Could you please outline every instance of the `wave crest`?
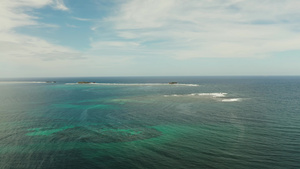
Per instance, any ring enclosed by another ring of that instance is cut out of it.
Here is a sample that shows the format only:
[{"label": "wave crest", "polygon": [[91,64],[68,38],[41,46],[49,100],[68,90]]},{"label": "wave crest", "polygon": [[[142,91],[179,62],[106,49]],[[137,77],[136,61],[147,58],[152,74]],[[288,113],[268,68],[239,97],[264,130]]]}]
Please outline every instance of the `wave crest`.
[{"label": "wave crest", "polygon": [[180,94],[164,95],[166,97],[174,96],[177,97],[183,96],[184,97],[193,96],[191,97],[196,96],[194,97],[199,96],[208,96],[216,98],[219,97],[224,97],[228,94],[226,93],[193,93],[191,94],[184,94],[180,95]]},{"label": "wave crest", "polygon": [[239,98],[231,98],[229,99],[223,99],[220,101],[225,102],[237,102],[242,100]]}]

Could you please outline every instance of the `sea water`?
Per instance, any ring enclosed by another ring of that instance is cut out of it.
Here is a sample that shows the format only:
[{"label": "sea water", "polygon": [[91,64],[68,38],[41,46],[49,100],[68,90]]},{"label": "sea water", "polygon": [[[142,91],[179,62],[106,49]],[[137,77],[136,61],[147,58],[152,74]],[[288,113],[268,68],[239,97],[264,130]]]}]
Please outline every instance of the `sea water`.
[{"label": "sea water", "polygon": [[[108,78],[67,78],[1,79],[0,84],[0,169],[22,168],[51,169],[55,168],[66,169],[89,169],[94,168],[121,169],[188,168],[212,168],[275,169],[300,168],[300,77],[120,77]],[[89,84],[77,84],[78,81],[96,82]],[[47,81],[56,81],[56,83],[44,83]],[[167,84],[174,81],[179,84]]]}]

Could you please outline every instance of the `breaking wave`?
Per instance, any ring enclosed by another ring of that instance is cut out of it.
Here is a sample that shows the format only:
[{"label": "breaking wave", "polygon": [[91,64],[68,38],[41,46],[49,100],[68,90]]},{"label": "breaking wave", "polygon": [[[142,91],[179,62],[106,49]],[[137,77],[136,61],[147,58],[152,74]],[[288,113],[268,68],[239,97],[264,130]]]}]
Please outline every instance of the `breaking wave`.
[{"label": "breaking wave", "polygon": [[241,99],[239,98],[232,98],[228,99],[223,99],[220,101],[225,102],[234,102],[241,101]]},{"label": "breaking wave", "polygon": [[163,96],[167,97],[173,96],[177,97],[184,96],[184,97],[191,96],[196,96],[194,97],[199,96],[208,96],[216,98],[219,97],[224,97],[228,94],[226,93],[193,93],[191,94],[184,94],[182,95],[178,94],[166,95]]}]

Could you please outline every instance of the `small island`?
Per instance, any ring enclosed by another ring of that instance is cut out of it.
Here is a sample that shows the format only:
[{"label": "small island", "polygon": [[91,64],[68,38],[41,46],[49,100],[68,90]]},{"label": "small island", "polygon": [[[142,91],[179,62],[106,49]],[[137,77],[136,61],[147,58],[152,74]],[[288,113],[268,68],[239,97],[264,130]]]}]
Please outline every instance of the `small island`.
[{"label": "small island", "polygon": [[178,82],[170,82],[167,84],[178,84]]},{"label": "small island", "polygon": [[83,81],[79,81],[81,82],[77,82],[77,84],[91,84],[96,82],[91,82]]}]

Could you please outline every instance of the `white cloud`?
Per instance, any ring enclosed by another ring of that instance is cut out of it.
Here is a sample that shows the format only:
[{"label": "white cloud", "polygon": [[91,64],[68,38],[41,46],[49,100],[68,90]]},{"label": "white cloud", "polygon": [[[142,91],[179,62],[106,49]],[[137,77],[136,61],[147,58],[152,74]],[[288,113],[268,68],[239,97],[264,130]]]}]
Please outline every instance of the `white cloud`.
[{"label": "white cloud", "polygon": [[64,0],[54,0],[52,3],[54,8],[58,10],[68,11],[69,10],[65,5],[63,1]]},{"label": "white cloud", "polygon": [[73,19],[81,21],[93,21],[93,19],[84,18],[76,17],[72,17]]},{"label": "white cloud", "polygon": [[23,57],[36,60],[37,59],[44,60],[71,59],[80,58],[80,53],[68,48],[52,44],[44,40],[34,37],[23,35],[12,33],[4,33],[0,34],[1,38],[0,43],[1,58],[8,58],[12,59],[13,58],[17,60],[19,58]]},{"label": "white cloud", "polygon": [[44,23],[39,23],[36,19],[39,17],[28,14],[31,11],[35,9],[44,7],[48,5],[52,6],[56,9],[61,10],[67,10],[62,1],[42,0],[5,0],[1,1],[0,8],[0,20],[1,24],[0,35],[0,62],[5,63],[25,64],[25,63],[34,65],[41,62],[52,60],[66,60],[82,58],[81,53],[72,49],[50,43],[40,38],[21,34],[15,32],[15,28],[26,26],[47,27],[58,28],[58,26]]},{"label": "white cloud", "polygon": [[113,48],[118,47],[134,47],[139,46],[139,44],[134,42],[129,42],[113,41],[100,41],[98,42],[94,42],[92,45],[92,49],[102,49],[113,47]]},{"label": "white cloud", "polygon": [[[56,10],[68,11],[69,10],[64,4],[62,0],[5,0],[0,2],[0,20],[1,24],[0,31],[0,77],[25,77],[36,76],[40,77],[51,76],[95,76],[99,75],[99,72],[106,74],[118,74],[120,69],[127,69],[125,67],[131,64],[131,57],[121,57],[118,52],[113,53],[107,52],[102,52],[102,49],[123,48],[124,51],[126,47],[138,46],[140,44],[133,42],[132,43],[113,41],[101,42],[93,44],[90,50],[82,52],[66,47],[51,43],[41,38],[31,36],[15,32],[15,28],[20,28],[26,26],[59,28],[58,26],[50,24],[42,23],[38,21],[39,17],[35,15],[34,10],[48,6],[52,7]],[[73,18],[82,21],[93,21],[89,19],[77,18]],[[74,27],[76,25],[66,24],[67,27]],[[112,65],[117,66],[119,69],[112,68]],[[117,55],[114,57],[110,56]]]},{"label": "white cloud", "polygon": [[66,24],[67,27],[73,28],[77,28],[78,26],[70,24]]},{"label": "white cloud", "polygon": [[127,40],[131,42],[134,41],[144,47],[143,44],[149,44],[148,49],[156,50],[158,53],[180,59],[198,57],[259,57],[270,56],[272,53],[289,50],[299,50],[300,46],[296,43],[300,41],[300,34],[294,29],[300,26],[300,2],[292,0],[213,0],[205,0],[201,1],[197,0],[166,0],[162,1],[156,0],[130,0],[121,5],[115,14],[102,20],[111,26],[112,32],[123,41]]},{"label": "white cloud", "polygon": [[35,20],[39,17],[30,15],[29,16],[28,12],[33,10],[34,9],[45,7],[45,6],[50,5],[54,8],[58,10],[68,10],[68,9],[64,4],[62,0],[1,0],[0,7],[0,21],[1,25],[0,30],[2,32],[4,31],[8,31],[14,28],[24,26],[35,25],[40,24]]}]

